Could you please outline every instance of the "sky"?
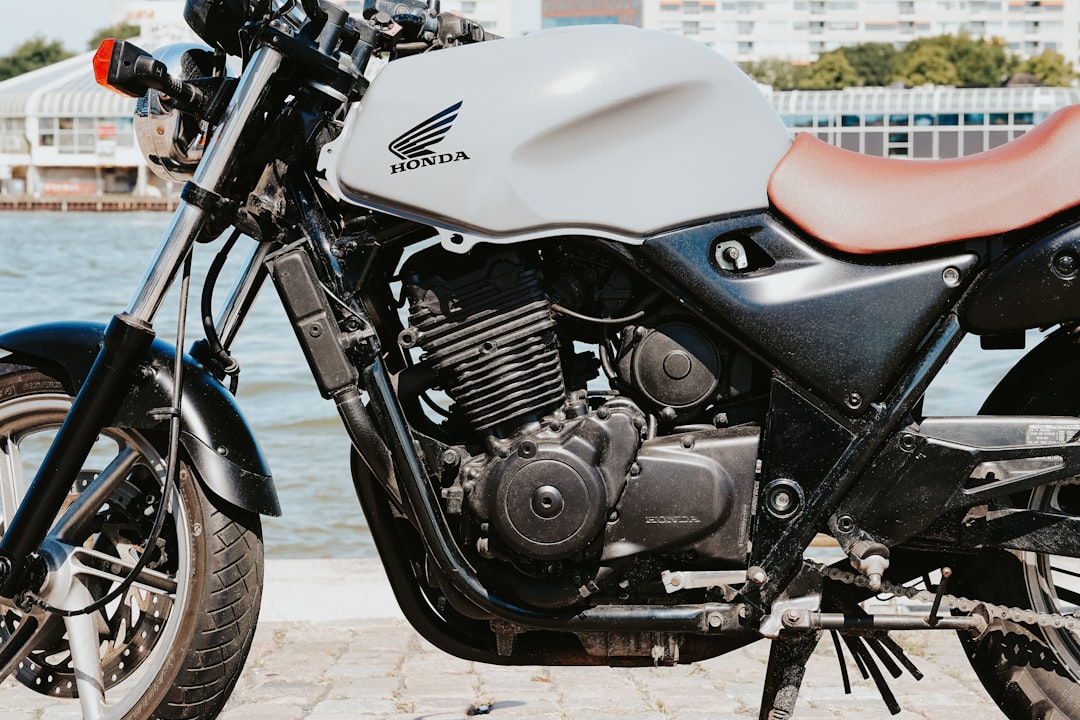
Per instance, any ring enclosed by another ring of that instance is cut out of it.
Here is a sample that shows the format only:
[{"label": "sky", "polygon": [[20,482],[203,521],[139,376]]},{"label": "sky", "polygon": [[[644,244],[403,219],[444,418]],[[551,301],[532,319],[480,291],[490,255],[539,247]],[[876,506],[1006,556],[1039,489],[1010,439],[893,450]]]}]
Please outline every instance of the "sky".
[{"label": "sky", "polygon": [[32,0],[20,4],[16,12],[6,12],[0,26],[0,56],[10,54],[17,46],[36,35],[41,35],[48,40],[59,40],[72,52],[79,53],[87,51],[87,42],[96,31],[110,25],[110,0]]}]

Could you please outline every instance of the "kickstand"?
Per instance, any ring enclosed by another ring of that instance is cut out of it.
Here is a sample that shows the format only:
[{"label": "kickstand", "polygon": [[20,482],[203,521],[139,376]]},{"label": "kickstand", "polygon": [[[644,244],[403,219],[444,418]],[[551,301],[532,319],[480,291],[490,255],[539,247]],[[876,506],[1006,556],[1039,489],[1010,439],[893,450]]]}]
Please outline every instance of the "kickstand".
[{"label": "kickstand", "polygon": [[807,663],[822,635],[821,631],[783,637],[772,641],[767,671],[763,691],[759,720],[786,720],[793,716],[796,701],[805,673]]}]

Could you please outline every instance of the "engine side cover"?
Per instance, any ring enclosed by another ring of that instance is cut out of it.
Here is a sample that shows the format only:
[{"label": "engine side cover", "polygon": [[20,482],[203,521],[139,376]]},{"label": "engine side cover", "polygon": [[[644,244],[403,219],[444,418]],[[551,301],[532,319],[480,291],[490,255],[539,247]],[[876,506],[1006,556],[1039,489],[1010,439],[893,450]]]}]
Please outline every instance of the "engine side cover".
[{"label": "engine side cover", "polygon": [[535,433],[519,443],[515,452],[507,458],[494,461],[478,485],[478,491],[472,498],[477,516],[490,521],[495,534],[511,549],[528,557],[550,560],[566,558],[584,550],[600,533],[608,516],[608,509],[621,495],[626,483],[627,473],[640,444],[645,418],[636,407],[624,400],[611,400],[598,411],[554,428],[550,426]]},{"label": "engine side cover", "polygon": [[406,58],[389,63],[376,77],[360,105],[351,111],[341,138],[324,149],[321,164],[331,187],[346,200],[471,236],[458,244],[471,245],[473,237],[505,242],[587,228],[631,243],[657,231],[731,213],[767,207],[766,185],[772,169],[791,143],[786,128],[755,84],[733,64],[705,46],[673,34],[616,26],[596,26],[548,30],[521,38],[493,41]]}]

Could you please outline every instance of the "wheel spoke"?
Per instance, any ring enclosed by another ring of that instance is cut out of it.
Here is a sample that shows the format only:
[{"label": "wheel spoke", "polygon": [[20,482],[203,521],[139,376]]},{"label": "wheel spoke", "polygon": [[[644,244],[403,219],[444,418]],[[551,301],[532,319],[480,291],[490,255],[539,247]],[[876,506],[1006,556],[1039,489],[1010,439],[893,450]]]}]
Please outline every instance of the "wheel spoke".
[{"label": "wheel spoke", "polygon": [[1051,569],[1053,572],[1062,574],[1077,578],[1080,578],[1080,571],[1074,570],[1069,570],[1059,565],[1051,565]]},{"label": "wheel spoke", "polygon": [[1059,600],[1063,600],[1078,606],[1080,606],[1080,592],[1064,587],[1060,586],[1055,586],[1055,593]]},{"label": "wheel spoke", "polygon": [[16,630],[0,647],[0,681],[6,678],[16,670],[19,664],[36,646],[40,638],[48,636],[53,625],[60,621],[57,617],[49,614],[39,608],[34,608],[31,612],[23,615]]},{"label": "wheel spoke", "polygon": [[25,475],[21,451],[19,445],[14,438],[8,436],[0,439],[0,510],[3,524],[0,530],[0,535],[9,527],[17,511],[28,486]]},{"label": "wheel spoke", "polygon": [[[136,560],[124,558],[83,547],[69,547],[71,568],[72,575],[81,579],[94,578],[104,580],[113,585],[120,584],[135,567]],[[165,574],[149,568],[144,568],[135,579],[133,585],[161,594],[172,594],[176,592],[177,584],[175,579]]]},{"label": "wheel spoke", "polygon": [[98,511],[108,499],[110,495],[132,470],[139,460],[139,455],[132,448],[124,448],[78,497],[67,510],[52,532],[62,542],[76,544],[83,540],[88,525]]}]

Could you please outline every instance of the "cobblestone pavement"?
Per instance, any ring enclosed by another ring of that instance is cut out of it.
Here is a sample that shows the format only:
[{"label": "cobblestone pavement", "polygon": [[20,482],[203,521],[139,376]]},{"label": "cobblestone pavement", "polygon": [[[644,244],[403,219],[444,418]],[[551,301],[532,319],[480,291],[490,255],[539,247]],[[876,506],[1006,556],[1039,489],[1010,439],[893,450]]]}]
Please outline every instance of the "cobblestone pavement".
[{"label": "cobblestone pavement", "polygon": [[[490,709],[488,716],[497,720],[717,720],[756,718],[768,649],[763,642],[711,661],[676,668],[638,669],[514,667],[503,668],[462,661],[442,653],[417,636],[403,620],[383,619],[332,623],[268,623],[259,628],[247,668],[221,720],[365,720],[372,718],[451,720]],[[918,682],[907,675],[890,683],[904,710],[899,719],[951,720],[965,716],[987,719],[1003,716],[984,694],[951,632],[895,634],[927,677]],[[842,694],[837,661],[830,642],[823,642],[812,659],[794,716],[803,720],[890,718],[872,682],[861,680],[852,666],[853,695]],[[80,717],[75,707],[65,707],[9,682],[0,689],[0,716],[8,720],[55,720]]]},{"label": "cobblestone pavement", "polygon": [[[718,720],[756,718],[769,647],[762,642],[721,658],[684,667],[651,669],[564,668],[502,668],[461,661],[435,650],[398,620],[349,625],[276,625],[265,628],[258,638],[249,667],[224,716],[225,720],[260,718],[268,720],[345,720],[373,718],[447,720],[490,708],[489,717],[500,720]],[[926,675],[919,683],[907,675],[891,684],[905,712],[896,717],[953,720],[964,715],[988,719],[1003,716],[984,694],[952,633],[942,632],[931,637],[910,633],[896,635]],[[856,679],[851,696],[843,695],[837,661],[830,642],[823,643],[813,657],[794,717],[804,719],[891,718],[872,683]]]},{"label": "cobblestone pavement", "polygon": [[[765,641],[713,660],[675,668],[635,669],[518,667],[504,668],[463,661],[446,655],[421,639],[391,607],[362,618],[324,617],[313,623],[281,620],[297,608],[276,600],[279,594],[270,583],[267,608],[244,673],[221,720],[366,720],[373,717],[401,720],[445,720],[483,715],[499,720],[717,720],[756,718],[769,647]],[[894,633],[926,677],[918,682],[908,675],[889,682],[904,710],[899,719],[951,720],[965,716],[989,720],[1003,716],[985,695],[952,632]],[[862,720],[891,717],[871,681],[862,680],[852,665],[853,695],[844,695],[833,645],[825,638],[811,660],[794,716],[803,720]],[[8,681],[0,687],[0,716],[5,720],[55,720],[80,718],[77,708],[61,705]],[[291,581],[279,577],[277,581],[310,597],[312,577]],[[332,567],[326,571],[340,580],[339,569]]]}]

